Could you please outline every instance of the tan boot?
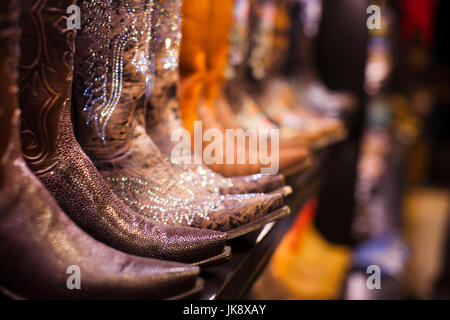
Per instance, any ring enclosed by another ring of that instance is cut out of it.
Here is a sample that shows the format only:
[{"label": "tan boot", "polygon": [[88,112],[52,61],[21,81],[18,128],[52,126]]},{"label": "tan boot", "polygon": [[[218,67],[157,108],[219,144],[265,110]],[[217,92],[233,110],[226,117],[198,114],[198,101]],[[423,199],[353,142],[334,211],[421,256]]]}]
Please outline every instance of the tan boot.
[{"label": "tan boot", "polygon": [[[204,132],[208,129],[217,129],[225,136],[225,130],[228,129],[217,116],[217,109],[218,99],[223,89],[225,67],[228,59],[228,48],[229,44],[228,37],[232,21],[232,15],[233,1],[227,0],[220,3],[196,0],[184,1],[183,10],[184,14],[183,37],[180,60],[181,86],[180,102],[181,114],[185,126],[193,135],[193,121],[198,120],[202,121]],[[234,154],[245,154],[245,164],[227,164],[222,160],[222,164],[213,163],[210,167],[226,176],[233,176],[260,172],[263,165],[258,160],[256,164],[250,164],[249,158],[258,158],[258,147],[251,147],[243,144],[239,146],[225,146],[224,151],[228,148],[234,148]],[[279,165],[281,170],[288,168],[296,167],[301,170],[306,166],[305,160],[309,158],[309,151],[304,146],[298,147],[285,147],[281,145],[279,149]],[[269,150],[271,145],[269,140]]]},{"label": "tan boot", "polygon": [[285,195],[288,188],[284,188],[284,177],[280,175],[256,175],[225,178],[220,173],[216,173],[205,165],[199,164],[183,164],[183,160],[171,154],[178,141],[172,141],[172,133],[183,128],[180,115],[178,91],[179,75],[178,63],[181,38],[181,8],[182,2],[178,0],[156,0],[153,13],[154,20],[152,49],[155,62],[154,85],[146,111],[147,119],[146,127],[148,133],[165,158],[170,159],[172,166],[177,167],[186,178],[184,183],[194,186],[200,184],[214,194],[227,194],[273,192],[279,190]]}]

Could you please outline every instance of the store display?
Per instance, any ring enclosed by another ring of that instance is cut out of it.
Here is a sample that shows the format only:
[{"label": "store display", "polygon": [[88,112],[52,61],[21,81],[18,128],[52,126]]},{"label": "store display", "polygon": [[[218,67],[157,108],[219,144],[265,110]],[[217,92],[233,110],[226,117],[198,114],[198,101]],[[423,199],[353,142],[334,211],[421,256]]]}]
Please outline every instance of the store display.
[{"label": "store display", "polygon": [[[215,256],[223,258],[226,234],[203,230],[178,228],[160,224],[129,209],[113,194],[91,161],[82,150],[74,137],[71,119],[70,89],[72,80],[74,39],[72,31],[66,29],[61,33],[57,23],[62,17],[62,13],[46,11],[44,16],[39,12],[34,12],[31,0],[22,2],[21,24],[22,28],[20,75],[20,93],[19,102],[22,113],[23,124],[21,130],[22,148],[25,158],[33,171],[56,199],[63,210],[89,234],[115,248],[137,255],[187,262],[198,262],[210,259]],[[42,26],[35,25],[35,15],[47,23]],[[30,39],[41,39],[37,44]],[[67,1],[68,6],[74,1]]]},{"label": "store display", "polygon": [[[307,141],[311,147],[318,149],[342,140],[346,135],[346,129],[341,121],[327,115],[340,113],[338,105],[334,106],[327,101],[317,102],[324,99],[324,89],[317,89],[322,86],[316,81],[312,84],[299,80],[309,77],[309,73],[315,73],[307,68],[314,68],[313,59],[313,45],[305,43],[308,41],[312,42],[315,34],[312,30],[317,30],[321,14],[320,1],[302,1],[301,5],[296,5],[295,1],[275,1],[278,14],[273,19],[272,23],[264,23],[270,26],[269,30],[274,34],[272,48],[268,52],[270,64],[266,68],[264,80],[261,85],[258,100],[262,108],[271,120],[286,130],[302,133],[297,139],[302,139]],[[296,58],[294,72],[285,72],[291,47]],[[319,103],[330,111],[324,113],[327,117],[317,112]],[[301,42],[306,44],[297,49],[298,37],[304,37]],[[333,97],[328,100],[335,103],[340,100]],[[301,16],[295,20],[295,16]],[[262,14],[263,18],[267,15]]]},{"label": "store display", "polygon": [[[230,127],[241,126],[245,128],[257,128],[278,129],[280,133],[280,143],[286,146],[305,145],[318,149],[339,141],[345,138],[346,133],[342,123],[338,120],[324,117],[299,105],[306,105],[297,102],[296,91],[289,81],[284,80],[286,76],[284,71],[292,42],[290,29],[294,27],[291,21],[291,13],[294,8],[294,1],[268,1],[255,1],[250,7],[252,14],[245,11],[245,6],[238,6],[243,12],[235,12],[235,20],[240,22],[233,27],[243,29],[246,23],[249,30],[250,42],[249,48],[235,47],[231,46],[231,50],[249,50],[248,59],[242,59],[239,66],[232,58],[239,55],[244,57],[246,52],[236,53],[231,52],[228,64],[233,66],[235,70],[230,78],[226,91],[230,104],[221,103],[218,112],[220,118]],[[232,43],[237,42],[236,37],[240,34],[237,30],[232,33]],[[254,80],[248,78],[248,68]],[[232,104],[233,111],[229,110]]]},{"label": "store display", "polygon": [[199,184],[212,193],[229,194],[269,192],[281,189],[286,196],[283,175],[268,175],[254,174],[256,175],[226,178],[210,169],[205,165],[187,164],[181,159],[175,158],[171,153],[175,145],[171,138],[171,133],[183,127],[180,116],[178,90],[179,75],[178,73],[180,44],[181,46],[181,12],[182,2],[178,0],[168,1],[155,1],[153,12],[153,29],[154,39],[152,46],[155,70],[152,90],[147,107],[147,123],[146,128],[148,133],[161,152],[163,156],[171,161],[172,165],[179,169],[185,183],[189,185]]},{"label": "store display", "polygon": [[[11,298],[64,299],[144,299],[188,297],[202,290],[203,281],[197,278],[200,268],[178,263],[141,258],[117,251],[95,240],[82,231],[58,206],[56,202],[26,165],[21,153],[19,134],[18,84],[19,44],[20,35],[18,2],[13,0],[1,2],[0,62],[1,82],[0,81],[1,117],[1,156],[0,175],[1,179],[0,200],[0,255],[3,262],[0,268],[0,291]],[[68,290],[66,283],[66,269],[71,266],[75,266],[83,271],[83,290]]]},{"label": "store display", "polygon": [[[431,0],[397,1],[297,0],[5,0],[0,3],[0,263],[0,300],[35,300],[264,299],[367,299],[431,297],[440,264],[449,264],[442,249],[446,231],[445,177],[440,177],[438,186],[432,172],[446,172],[444,150],[435,161],[437,147],[448,144],[445,128],[446,70],[430,52],[439,27],[433,25],[434,8],[446,6]],[[179,308],[162,307],[168,318],[171,313],[220,315],[225,309],[230,316],[241,306],[265,316],[273,315],[276,309],[253,304],[201,307],[192,302]],[[444,295],[446,277],[444,269],[439,284],[439,295]],[[441,58],[445,41],[441,39],[435,53]],[[421,281],[409,284],[411,274]]]},{"label": "store display", "polygon": [[[155,62],[145,50],[149,50],[150,34],[148,30],[153,26],[152,9],[156,15],[165,14],[164,8],[125,1],[121,3],[89,2],[81,6],[86,20],[82,19],[83,31],[78,34],[77,41],[86,45],[75,54],[75,75],[73,97],[77,120],[77,131],[81,145],[90,157],[113,192],[128,206],[141,215],[154,221],[166,224],[187,226],[228,232],[228,237],[235,237],[262,227],[266,223],[289,214],[289,209],[283,206],[283,196],[279,194],[239,194],[221,195],[217,192],[212,193],[200,183],[179,171],[166,160],[146,132],[144,121],[147,104],[148,97],[153,88],[154,78],[153,66]],[[101,24],[106,29],[88,28],[92,20],[99,21],[103,18],[105,22]],[[113,44],[119,47],[118,52],[112,52],[108,49]],[[104,44],[95,40],[106,34]]]},{"label": "store display", "polygon": [[[181,47],[180,66],[180,98],[181,116],[185,127],[193,134],[195,121],[202,121],[203,131],[210,129],[219,130],[225,136],[226,129],[239,129],[239,125],[231,127],[219,110],[227,107],[223,95],[226,67],[228,59],[229,36],[231,31],[233,0],[222,1],[218,4],[212,1],[184,1],[183,10],[183,39]],[[219,172],[226,176],[232,176],[256,173],[261,170],[262,163],[253,164],[248,160],[253,158],[259,160],[257,155],[261,148],[239,140],[237,145],[224,145],[223,149],[234,148],[231,153],[235,155],[234,164],[230,165],[223,161],[221,165],[216,163],[209,166],[214,170]],[[280,140],[278,149],[279,167],[282,171],[290,167],[295,167],[297,172],[305,169],[309,161],[309,151],[301,142],[295,146],[287,146]],[[245,165],[236,164],[238,154],[245,154]],[[267,139],[267,149],[272,150],[270,139]],[[260,139],[261,131],[254,134]]]}]

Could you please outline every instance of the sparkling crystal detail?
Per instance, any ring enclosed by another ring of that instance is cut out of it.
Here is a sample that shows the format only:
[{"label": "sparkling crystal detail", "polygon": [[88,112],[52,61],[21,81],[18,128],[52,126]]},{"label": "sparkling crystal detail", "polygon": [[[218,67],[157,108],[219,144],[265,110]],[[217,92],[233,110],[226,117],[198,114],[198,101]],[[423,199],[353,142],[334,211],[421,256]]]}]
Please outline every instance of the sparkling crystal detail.
[{"label": "sparkling crystal detail", "polygon": [[[142,178],[123,177],[105,179],[115,193],[132,209],[156,221],[167,224],[182,225],[192,225],[195,218],[200,218],[206,220],[210,220],[211,213],[225,209],[223,202],[229,198],[239,201],[252,198],[256,194],[244,194],[228,196],[227,195],[213,196],[209,197],[208,200],[199,201],[195,191],[185,186],[181,187],[190,195],[182,198],[175,196],[173,191],[165,186],[161,186]],[[151,204],[142,204],[146,202],[135,199],[146,198],[151,199]],[[137,195],[131,199],[130,194]]]},{"label": "sparkling crystal detail", "polygon": [[164,50],[164,54],[160,58],[163,64],[165,70],[178,70],[179,54],[182,35],[180,26],[181,20],[181,11],[182,1],[176,0],[155,0],[164,4],[156,6],[157,10],[154,26],[154,38],[152,44],[153,49]]},{"label": "sparkling crystal detail", "polygon": [[[153,30],[154,37],[152,43],[153,52],[160,49],[160,57],[164,70],[178,70],[180,47],[182,37],[181,28],[181,15],[182,1],[176,0],[156,0],[158,4],[156,7]],[[207,190],[213,194],[220,194],[220,189],[233,186],[232,181],[217,174],[207,167],[199,165],[183,165],[182,159],[172,159],[166,156],[165,159],[171,162],[173,166],[178,172],[181,183],[192,189],[198,189],[200,186],[203,190]],[[156,74],[153,78],[157,79]]]},{"label": "sparkling crystal detail", "polygon": [[249,46],[248,35],[249,37],[249,18],[250,4],[249,0],[234,0],[233,19],[233,24],[231,28],[230,35],[229,57],[227,67],[225,71],[226,78],[230,79],[234,78],[237,68],[243,63],[244,59],[248,52]]},{"label": "sparkling crystal detail", "polygon": [[88,99],[83,109],[87,114],[87,125],[93,124],[101,141],[106,141],[106,130],[108,123],[117,107],[123,90],[124,59],[124,51],[127,45],[135,44],[135,51],[132,63],[137,71],[146,75],[146,95],[149,96],[152,88],[152,78],[153,66],[151,56],[149,52],[150,48],[153,0],[134,1],[130,0],[120,0],[118,7],[121,17],[120,22],[122,26],[121,34],[111,40],[112,11],[117,3],[111,0],[99,1],[83,1],[83,24],[89,39],[88,43],[90,55],[86,62],[90,66],[85,85],[84,96]]},{"label": "sparkling crystal detail", "polygon": [[[103,1],[95,0],[83,2],[83,30],[87,35],[89,40],[87,44],[89,55],[85,62],[90,66],[84,85],[84,95],[88,98],[83,110],[87,113],[87,125],[93,125],[102,141],[106,142],[106,128],[111,117],[121,104],[120,100],[124,93],[124,85],[131,85],[124,77],[124,71],[129,72],[130,65],[132,70],[145,76],[137,81],[145,81],[145,94],[147,99],[151,93],[156,76],[156,49],[164,48],[161,58],[165,70],[177,70],[181,36],[180,24],[181,20],[181,0],[109,0]],[[228,179],[222,178],[209,169],[202,166],[194,166],[187,168],[180,166],[174,166],[172,175],[163,185],[150,176],[140,176],[139,172],[144,166],[146,158],[141,151],[136,155],[130,156],[123,174],[102,169],[102,175],[114,193],[126,204],[137,212],[158,222],[182,225],[192,225],[194,221],[209,220],[212,214],[225,210],[225,203],[236,203],[256,196],[255,194],[226,196],[220,195],[220,186],[231,184]],[[132,53],[128,62],[125,57],[129,58],[128,53]],[[151,144],[143,149],[151,149]],[[156,155],[150,151],[149,155]]]}]

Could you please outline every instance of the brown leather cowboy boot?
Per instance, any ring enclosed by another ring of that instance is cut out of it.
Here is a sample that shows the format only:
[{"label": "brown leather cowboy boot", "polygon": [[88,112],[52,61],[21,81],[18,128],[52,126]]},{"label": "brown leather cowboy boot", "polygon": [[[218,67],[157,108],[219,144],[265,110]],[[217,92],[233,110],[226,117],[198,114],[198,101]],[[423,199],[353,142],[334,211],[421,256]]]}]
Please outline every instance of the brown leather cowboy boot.
[{"label": "brown leather cowboy boot", "polygon": [[[341,139],[345,136],[345,129],[339,120],[315,116],[309,111],[300,112],[295,103],[295,94],[290,82],[283,78],[290,45],[291,22],[290,11],[294,1],[276,0],[263,0],[253,1],[251,6],[245,12],[239,12],[243,6],[239,3],[249,3],[249,0],[236,0],[236,6],[234,14],[234,21],[231,33],[231,44],[238,43],[240,37],[250,38],[250,46],[245,48],[248,52],[243,52],[242,46],[231,46],[229,61],[229,67],[232,77],[227,81],[226,96],[230,103],[221,103],[217,112],[220,119],[228,125],[239,125],[245,128],[253,127],[264,128],[278,128],[280,132],[280,144],[287,146],[294,146],[302,144],[315,148],[322,146],[334,138]],[[234,57],[239,55],[244,57],[237,63]],[[248,28],[247,35],[238,30]]]},{"label": "brown leather cowboy boot", "polygon": [[[259,80],[253,94],[257,103],[269,119],[286,131],[289,131],[307,142],[311,148],[318,149],[344,139],[347,134],[345,126],[340,120],[320,114],[315,110],[315,106],[319,100],[329,110],[335,109],[332,105],[339,101],[339,95],[325,97],[324,91],[312,82],[311,86],[300,83],[292,76],[293,70],[297,68],[299,60],[306,61],[307,68],[313,60],[307,43],[298,51],[298,41],[292,41],[292,34],[296,32],[298,20],[303,20],[305,16],[317,11],[317,0],[305,1],[311,8],[303,10],[301,17],[297,9],[298,5],[295,1],[271,0],[261,0],[254,3],[254,9],[257,22],[254,25],[253,45],[250,64],[253,76]],[[259,33],[268,35],[272,40],[269,45],[262,41]],[[267,21],[267,11],[274,12],[272,21]],[[297,47],[296,51],[289,56],[292,47]],[[315,28],[318,28],[318,22],[314,20]],[[309,57],[305,59],[304,51]],[[303,79],[307,79],[305,71]]]},{"label": "brown leather cowboy boot", "polygon": [[[120,201],[111,191],[93,164],[81,149],[74,136],[70,113],[71,103],[70,99],[73,69],[74,31],[67,29],[65,13],[68,6],[75,3],[71,0],[59,1],[53,0],[44,2],[31,0],[22,0],[21,26],[23,31],[21,44],[23,53],[20,60],[20,105],[22,112],[22,128],[21,132],[24,157],[32,170],[44,184],[65,212],[83,229],[97,239],[117,249],[136,255],[193,263],[201,262],[215,256],[223,258],[226,235],[218,232],[167,226],[155,222],[131,210]],[[95,22],[91,27],[97,27]]]},{"label": "brown leather cowboy boot", "polygon": [[[2,262],[0,266],[0,292],[12,298],[41,299],[155,299],[187,297],[201,290],[203,281],[197,278],[199,271],[198,267],[163,261],[132,256],[113,249],[95,240],[82,231],[58,206],[56,202],[29,169],[22,157],[19,136],[19,115],[17,93],[17,75],[20,31],[18,27],[19,11],[17,1],[7,0],[0,2],[0,178],[0,257]],[[72,282],[68,278],[78,270],[80,279],[78,290],[76,281]],[[69,284],[76,286],[71,291]]]},{"label": "brown leather cowboy boot", "polygon": [[[181,82],[180,89],[180,98],[181,114],[184,127],[192,133],[195,121],[201,121],[204,131],[212,129],[221,131],[224,136],[227,129],[241,129],[241,124],[231,125],[224,121],[219,114],[220,110],[226,107],[227,102],[223,94],[224,75],[228,56],[229,35],[231,28],[233,0],[227,0],[216,2],[209,0],[186,0],[183,5],[183,40],[181,45],[180,68]],[[248,161],[249,157],[258,159],[260,148],[251,146],[249,141],[236,145],[231,145],[224,143],[224,149],[231,151],[235,154],[245,155],[246,159],[244,164],[213,163],[208,165],[214,170],[226,176],[234,176],[260,172],[264,165],[259,161]],[[301,141],[297,147],[287,146],[281,140],[278,149],[280,169],[295,168],[295,173],[306,168],[309,161],[309,151]],[[262,134],[258,132],[256,136],[259,141]],[[272,142],[268,140],[268,145],[270,149]],[[261,129],[256,127],[243,129]],[[235,116],[230,112],[231,118]]]},{"label": "brown leather cowboy boot", "polygon": [[262,227],[266,223],[287,215],[290,209],[283,207],[282,195],[275,194],[229,195],[215,195],[201,185],[188,184],[182,172],[174,168],[162,155],[145,130],[144,112],[153,86],[153,53],[150,49],[151,39],[150,31],[153,25],[150,2],[117,0],[109,2],[90,2],[86,1],[82,3],[82,27],[77,37],[77,53],[75,58],[74,102],[77,118],[77,132],[79,141],[113,191],[127,205],[144,216],[162,223],[226,231],[230,237],[235,237]]},{"label": "brown leather cowboy boot", "polygon": [[158,147],[165,158],[170,158],[172,164],[180,170],[185,177],[189,177],[185,182],[200,183],[215,193],[228,194],[269,192],[279,189],[285,190],[284,185],[284,177],[280,175],[256,175],[225,178],[220,173],[216,173],[204,165],[190,164],[182,164],[183,160],[175,157],[171,157],[171,153],[176,144],[171,137],[172,133],[183,128],[179,113],[178,88],[179,77],[178,70],[179,49],[181,38],[181,0],[156,0],[153,11],[154,24],[153,29],[154,40],[151,44],[155,67],[154,80],[154,86],[151,94],[147,112],[147,132]]},{"label": "brown leather cowboy boot", "polygon": [[[295,6],[295,1],[271,0],[262,0],[254,3],[254,8],[256,19],[254,26],[254,37],[251,58],[252,73],[255,77],[258,73],[265,74],[258,82],[254,95],[256,101],[268,118],[283,129],[289,131],[307,142],[312,148],[317,149],[341,140],[346,137],[346,129],[340,120],[329,117],[325,117],[306,107],[308,105],[298,99],[298,92],[303,89],[291,79],[286,79],[292,66],[287,64],[291,45],[291,38],[292,28],[295,23],[292,12]],[[269,45],[261,42],[261,38],[258,33],[267,34],[272,40]],[[272,20],[267,18],[267,12],[273,12]]]}]

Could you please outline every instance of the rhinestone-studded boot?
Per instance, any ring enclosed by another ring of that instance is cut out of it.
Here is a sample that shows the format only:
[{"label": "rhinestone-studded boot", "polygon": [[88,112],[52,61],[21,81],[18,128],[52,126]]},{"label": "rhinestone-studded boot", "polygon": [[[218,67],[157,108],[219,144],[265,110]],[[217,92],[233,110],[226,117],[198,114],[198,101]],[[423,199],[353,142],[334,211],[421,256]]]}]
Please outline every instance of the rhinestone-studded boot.
[{"label": "rhinestone-studded boot", "polygon": [[178,69],[179,50],[181,39],[181,12],[182,0],[156,0],[153,13],[153,42],[151,43],[155,66],[154,81],[154,86],[151,94],[147,112],[147,132],[160,150],[164,157],[169,158],[174,166],[178,168],[190,180],[186,183],[201,183],[213,193],[228,194],[270,192],[281,188],[286,192],[290,187],[284,188],[284,179],[282,175],[267,175],[257,174],[249,176],[245,176],[226,178],[204,165],[190,164],[183,164],[183,159],[170,156],[176,143],[171,138],[172,133],[183,128],[179,114],[178,87],[179,78]]},{"label": "rhinestone-studded boot", "polygon": [[275,194],[214,195],[200,183],[190,184],[184,174],[175,168],[164,158],[145,130],[145,111],[153,86],[153,69],[151,44],[153,0],[141,1],[120,0],[120,1],[85,2],[81,3],[82,17],[82,27],[77,37],[77,53],[75,57],[74,99],[77,118],[77,135],[81,144],[113,191],[129,207],[150,219],[166,224],[188,226],[199,228],[226,231],[230,237],[235,237],[262,227],[266,223],[287,215],[290,209],[283,207],[282,195]]}]

